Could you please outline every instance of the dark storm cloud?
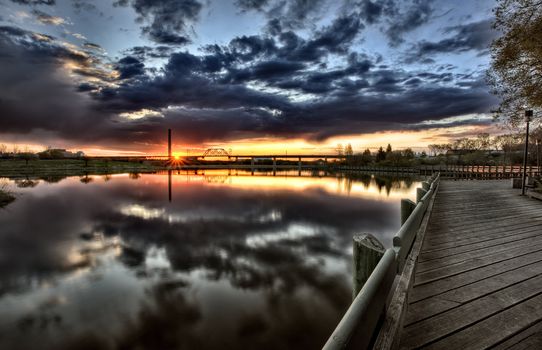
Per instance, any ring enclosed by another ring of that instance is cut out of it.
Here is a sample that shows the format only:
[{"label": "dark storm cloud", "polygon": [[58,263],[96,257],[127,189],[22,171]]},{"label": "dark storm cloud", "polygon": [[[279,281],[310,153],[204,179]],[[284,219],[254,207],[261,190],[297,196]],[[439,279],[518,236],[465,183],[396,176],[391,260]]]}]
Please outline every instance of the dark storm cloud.
[{"label": "dark storm cloud", "polygon": [[151,40],[161,44],[182,45],[189,43],[191,41],[186,34],[188,32],[190,24],[195,22],[198,18],[203,6],[198,0],[164,0],[160,1],[148,0],[117,0],[114,4],[117,6],[131,6],[139,16],[137,21],[150,23],[142,28],[143,33],[147,34]]},{"label": "dark storm cloud", "polygon": [[120,73],[120,79],[125,79],[144,74],[145,72],[144,68],[144,64],[138,59],[132,56],[126,56],[119,60],[116,66],[116,70]]},{"label": "dark storm cloud", "polygon": [[2,96],[0,96],[0,128],[3,133],[13,133],[26,134],[36,130],[51,131],[69,139],[73,137],[73,130],[85,130],[89,132],[101,126],[108,116],[97,113],[91,108],[92,102],[88,97],[77,92],[73,85],[66,75],[61,74],[59,69],[64,63],[73,62],[78,68],[73,72],[90,75],[100,75],[93,67],[94,59],[86,53],[55,44],[52,38],[44,38],[38,34],[13,27],[0,27],[0,62],[0,66],[11,68],[0,70],[0,86],[2,86]]},{"label": "dark storm cloud", "polygon": [[404,42],[403,35],[421,26],[429,21],[434,10],[432,6],[433,0],[413,0],[404,11],[399,11],[389,18],[389,25],[385,32],[389,39],[392,46],[396,46]]},{"label": "dark storm cloud", "polygon": [[76,12],[76,13],[80,13],[81,11],[94,12],[98,13],[101,17],[104,14],[98,10],[96,6],[93,2],[93,0],[71,0],[73,6]]},{"label": "dark storm cloud", "polygon": [[238,0],[234,3],[241,9],[246,11],[251,10],[255,10],[259,11],[263,10],[265,6],[269,4],[270,0]]},{"label": "dark storm cloud", "polygon": [[[429,119],[439,119],[467,113],[486,112],[496,103],[479,77],[454,74],[444,65],[431,72],[420,71],[408,72],[385,63],[380,55],[368,55],[352,52],[353,45],[361,36],[365,25],[356,11],[338,15],[325,26],[313,30],[303,37],[278,21],[273,33],[237,37],[223,45],[213,44],[202,47],[201,54],[176,51],[170,45],[133,47],[113,62],[101,62],[101,46],[87,42],[83,46],[92,50],[81,50],[56,42],[55,38],[8,26],[0,27],[0,50],[9,54],[0,56],[0,65],[14,68],[8,72],[0,71],[0,85],[7,87],[0,101],[0,112],[7,117],[0,121],[2,133],[22,133],[43,130],[71,139],[100,141],[111,140],[117,144],[130,144],[136,140],[151,143],[161,141],[163,129],[170,125],[178,130],[179,136],[194,143],[205,141],[264,136],[301,137],[317,140],[339,135],[402,129]],[[117,5],[132,6],[146,24],[144,29],[148,35],[155,29],[181,36],[198,17],[202,5],[194,1],[181,1],[171,8],[166,8],[167,3],[138,0],[120,0]],[[366,23],[386,23],[395,16],[415,17],[414,12],[421,11],[412,27],[404,27],[401,33],[417,27],[431,14],[430,2],[420,0],[398,10],[390,4],[361,2],[371,11],[371,18],[361,16]],[[467,46],[480,48],[487,35],[485,22],[446,28],[454,39],[456,48],[461,51]],[[80,78],[74,83],[62,77],[60,67],[67,62],[77,62],[77,68],[69,68]],[[135,120],[119,117],[145,109],[154,111],[153,116]],[[157,58],[167,62],[160,69],[144,61]],[[273,6],[273,1],[252,5],[269,11]],[[444,49],[430,48],[424,56]],[[86,131],[81,134],[73,133],[74,129]],[[422,56],[419,61],[432,58]]]},{"label": "dark storm cloud", "polygon": [[473,50],[482,53],[487,52],[489,45],[498,35],[497,31],[492,28],[492,20],[482,20],[484,21],[475,22],[463,25],[455,26],[446,28],[445,34],[454,34],[450,37],[436,42],[423,41],[416,44],[412,49],[407,60],[411,62],[430,56],[438,54],[455,53],[459,53]]},{"label": "dark storm cloud", "polygon": [[314,33],[312,37],[305,40],[292,31],[288,30],[277,34],[276,38],[257,35],[237,37],[231,40],[229,47],[225,48],[236,59],[240,59],[244,61],[252,61],[264,57],[271,57],[283,60],[307,62],[315,62],[331,54],[344,55],[348,53],[349,48],[364,27],[355,14],[348,16],[340,16],[334,19],[330,25],[322,28]]},{"label": "dark storm cloud", "polygon": [[11,0],[12,2],[24,5],[55,5],[56,1],[54,0]]},{"label": "dark storm cloud", "polygon": [[363,0],[359,3],[360,11],[360,17],[368,24],[374,24],[380,22],[383,16],[387,15],[388,16],[393,15],[396,11],[396,5],[394,0]]},{"label": "dark storm cloud", "polygon": [[144,61],[147,57],[154,58],[168,58],[172,52],[172,48],[169,46],[159,46],[155,47],[145,46],[136,46],[124,51],[124,54],[131,55],[138,57],[140,60]]},{"label": "dark storm cloud", "polygon": [[256,11],[264,13],[272,26],[278,26],[287,29],[295,29],[304,28],[313,24],[321,15],[326,6],[326,0],[292,0],[288,1],[280,0],[237,0],[236,5],[243,11]]}]

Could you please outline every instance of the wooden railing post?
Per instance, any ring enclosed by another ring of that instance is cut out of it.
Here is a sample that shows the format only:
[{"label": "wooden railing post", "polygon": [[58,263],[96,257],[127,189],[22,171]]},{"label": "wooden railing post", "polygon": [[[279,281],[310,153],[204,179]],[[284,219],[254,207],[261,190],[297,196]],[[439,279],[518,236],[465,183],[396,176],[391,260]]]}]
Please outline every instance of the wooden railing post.
[{"label": "wooden railing post", "polygon": [[401,199],[401,226],[404,224],[415,208],[416,207],[416,203],[408,199]]},{"label": "wooden railing post", "polygon": [[430,187],[430,183],[427,181],[423,181],[422,183],[422,187],[425,191],[429,191]]},{"label": "wooden railing post", "polygon": [[418,204],[425,195],[428,191],[427,191],[422,188],[417,188],[416,197],[416,201]]},{"label": "wooden railing post", "polygon": [[355,298],[375,268],[385,252],[385,248],[381,242],[377,238],[370,234],[360,234],[353,237],[353,299]]}]

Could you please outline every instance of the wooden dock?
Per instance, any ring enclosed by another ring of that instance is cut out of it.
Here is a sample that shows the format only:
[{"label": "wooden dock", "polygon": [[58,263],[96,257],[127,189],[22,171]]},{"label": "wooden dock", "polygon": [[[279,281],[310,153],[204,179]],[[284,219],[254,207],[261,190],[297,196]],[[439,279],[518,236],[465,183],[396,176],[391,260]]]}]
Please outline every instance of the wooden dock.
[{"label": "wooden dock", "polygon": [[510,181],[495,180],[491,181],[441,181],[416,268],[414,284],[408,296],[408,307],[400,340],[400,349],[424,348],[431,349],[542,349],[542,201],[520,196],[518,190],[512,190]]}]

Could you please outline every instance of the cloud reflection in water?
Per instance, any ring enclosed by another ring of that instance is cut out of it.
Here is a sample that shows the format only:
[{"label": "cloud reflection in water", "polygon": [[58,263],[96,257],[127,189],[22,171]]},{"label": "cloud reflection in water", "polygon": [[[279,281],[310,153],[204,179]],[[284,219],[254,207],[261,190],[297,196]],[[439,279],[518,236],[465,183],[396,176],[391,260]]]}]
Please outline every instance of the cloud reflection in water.
[{"label": "cloud reflection in water", "polygon": [[126,176],[118,176],[81,183],[78,178],[69,178],[53,184],[43,182],[33,187],[12,187],[22,194],[9,210],[0,213],[0,313],[0,347],[30,349],[39,344],[42,349],[90,348],[94,349],[171,348],[256,348],[260,349],[319,348],[340,318],[350,300],[350,244],[352,235],[364,231],[378,234],[387,243],[398,227],[398,197],[413,197],[416,183],[378,178],[283,177],[247,176],[231,177],[222,182],[212,181],[213,173],[204,175],[173,175],[173,202],[167,202],[167,175],[143,175],[135,181]]}]

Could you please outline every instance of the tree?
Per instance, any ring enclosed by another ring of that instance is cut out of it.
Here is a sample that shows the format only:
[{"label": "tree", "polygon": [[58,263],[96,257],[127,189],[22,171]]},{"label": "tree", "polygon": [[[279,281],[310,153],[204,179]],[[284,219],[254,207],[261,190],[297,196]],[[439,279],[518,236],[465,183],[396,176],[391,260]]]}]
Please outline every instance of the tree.
[{"label": "tree", "polygon": [[432,156],[436,156],[438,153],[439,149],[439,145],[437,144],[430,144],[429,143],[428,148]]},{"label": "tree", "polygon": [[404,157],[407,159],[412,159],[416,156],[411,148],[407,148],[402,152]]},{"label": "tree", "polygon": [[338,145],[337,143],[336,149],[337,155],[342,156],[344,153],[343,145],[339,143]]},{"label": "tree", "polygon": [[495,17],[494,28],[504,34],[500,37],[494,40],[491,46],[492,60],[491,66],[487,76],[487,80],[493,92],[501,98],[501,103],[496,113],[496,118],[509,122],[513,125],[519,124],[523,119],[522,111],[526,108],[542,109],[542,47],[542,0],[498,0],[498,4],[494,11]]},{"label": "tree", "polygon": [[482,133],[478,134],[476,139],[475,141],[475,145],[477,150],[488,150],[491,148],[492,142],[489,133]]},{"label": "tree", "polygon": [[5,153],[7,153],[7,146],[4,144],[0,144],[0,155],[1,155]]},{"label": "tree", "polygon": [[353,156],[353,153],[354,155],[353,149],[350,143],[348,143],[344,149],[344,152],[346,156]]},{"label": "tree", "polygon": [[388,154],[392,152],[392,148],[391,144],[388,144],[386,149],[386,153]]},{"label": "tree", "polygon": [[365,164],[370,163],[372,162],[372,158],[371,151],[368,149],[366,149],[362,154],[362,162]]},{"label": "tree", "polygon": [[382,149],[384,148],[380,147],[377,152],[376,157],[376,162],[378,162],[382,161],[386,159],[386,152]]}]

